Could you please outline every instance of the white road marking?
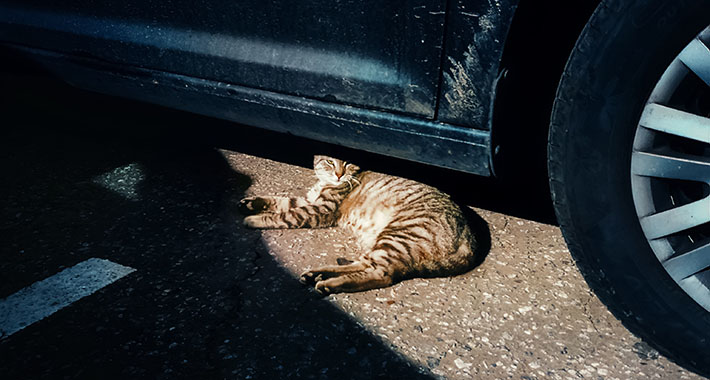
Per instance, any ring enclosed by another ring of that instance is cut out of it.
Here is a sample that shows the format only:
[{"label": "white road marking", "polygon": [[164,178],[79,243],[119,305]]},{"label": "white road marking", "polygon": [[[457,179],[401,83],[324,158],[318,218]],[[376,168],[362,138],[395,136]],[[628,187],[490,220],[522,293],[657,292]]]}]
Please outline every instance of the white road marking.
[{"label": "white road marking", "polygon": [[64,270],[46,279],[37,282],[15,293],[0,301],[0,339],[6,338],[18,331],[52,314],[78,300],[89,295],[131,273],[136,270],[104,259],[91,258]]}]

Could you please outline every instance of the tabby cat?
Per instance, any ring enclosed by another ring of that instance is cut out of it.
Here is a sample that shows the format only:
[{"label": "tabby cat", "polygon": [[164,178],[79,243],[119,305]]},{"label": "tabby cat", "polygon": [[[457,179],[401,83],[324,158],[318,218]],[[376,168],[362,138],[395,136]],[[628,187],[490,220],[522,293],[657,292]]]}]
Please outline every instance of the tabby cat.
[{"label": "tabby cat", "polygon": [[314,284],[320,294],[361,291],[388,286],[407,278],[456,275],[467,271],[474,265],[475,239],[459,207],[445,194],[430,186],[407,179],[369,171],[361,172],[359,166],[337,159],[324,156],[314,156],[314,169],[318,181],[309,191],[307,197],[249,197],[241,200],[239,207],[242,212],[249,215],[244,220],[245,225],[252,228],[316,228],[342,226],[352,229],[364,253],[354,262],[338,258],[338,265],[327,266],[307,271],[300,276],[301,283]]}]

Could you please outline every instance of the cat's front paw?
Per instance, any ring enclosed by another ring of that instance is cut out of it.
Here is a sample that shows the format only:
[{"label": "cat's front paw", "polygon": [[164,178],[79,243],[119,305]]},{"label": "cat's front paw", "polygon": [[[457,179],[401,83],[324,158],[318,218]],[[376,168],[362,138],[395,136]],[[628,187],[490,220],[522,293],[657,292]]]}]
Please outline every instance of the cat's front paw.
[{"label": "cat's front paw", "polygon": [[267,228],[266,224],[263,219],[263,215],[252,215],[244,217],[243,225],[249,228],[260,229]]},{"label": "cat's front paw", "polygon": [[245,215],[252,215],[261,213],[268,209],[269,205],[266,199],[259,197],[248,197],[243,199],[239,202],[238,207],[239,212]]},{"label": "cat's front paw", "polygon": [[299,280],[301,283],[307,285],[311,285],[315,284],[318,280],[316,279],[316,275],[314,272],[310,271],[306,271],[301,274]]}]

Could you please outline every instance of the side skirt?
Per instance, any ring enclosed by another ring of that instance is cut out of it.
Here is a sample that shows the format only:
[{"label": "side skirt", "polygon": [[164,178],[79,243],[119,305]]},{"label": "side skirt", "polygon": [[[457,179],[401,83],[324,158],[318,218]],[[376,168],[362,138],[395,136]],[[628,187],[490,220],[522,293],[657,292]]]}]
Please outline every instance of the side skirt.
[{"label": "side skirt", "polygon": [[490,177],[490,132],[395,114],[314,100],[302,97],[282,94],[204,79],[142,68],[121,66],[90,58],[73,56],[32,48],[12,46],[41,64],[53,73],[73,85],[87,90],[134,99],[200,114],[349,147]]}]

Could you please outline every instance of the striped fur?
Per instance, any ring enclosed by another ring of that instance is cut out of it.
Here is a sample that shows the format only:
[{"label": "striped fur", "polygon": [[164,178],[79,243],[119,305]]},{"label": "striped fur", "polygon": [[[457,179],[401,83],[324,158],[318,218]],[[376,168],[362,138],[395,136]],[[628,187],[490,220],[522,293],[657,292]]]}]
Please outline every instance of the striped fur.
[{"label": "striped fur", "polygon": [[315,156],[314,167],[318,182],[311,190],[307,198],[265,197],[244,198],[239,205],[242,211],[250,215],[245,218],[244,224],[253,228],[313,228],[337,226],[347,227],[353,231],[364,253],[357,261],[309,270],[301,275],[301,282],[315,285],[315,289],[322,294],[360,291],[388,286],[407,278],[456,275],[472,269],[474,261],[475,240],[460,209],[447,195],[432,187],[407,179],[374,172],[360,172],[358,167],[345,161],[323,156]]}]

